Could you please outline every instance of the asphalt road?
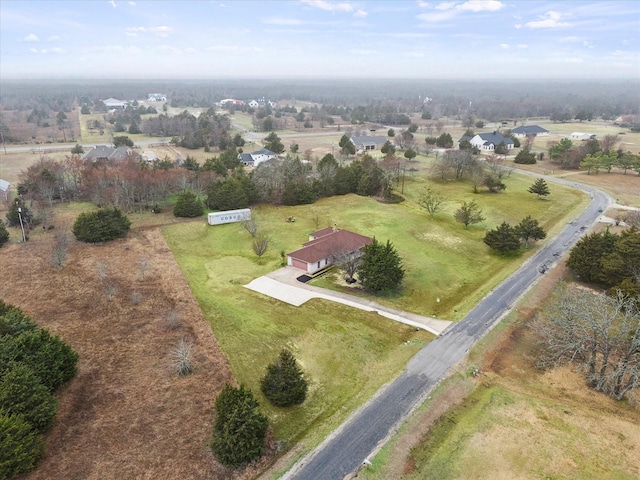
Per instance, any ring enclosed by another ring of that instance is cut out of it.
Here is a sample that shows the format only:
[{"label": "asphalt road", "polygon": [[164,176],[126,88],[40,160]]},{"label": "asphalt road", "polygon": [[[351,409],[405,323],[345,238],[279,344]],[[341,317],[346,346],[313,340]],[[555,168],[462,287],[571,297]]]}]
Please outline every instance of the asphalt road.
[{"label": "asphalt road", "polygon": [[371,457],[380,449],[401,423],[429,394],[457,363],[465,357],[470,348],[507,314],[513,304],[550,268],[570,249],[577,240],[595,224],[601,212],[613,203],[612,199],[598,190],[566,180],[542,176],[549,181],[570,185],[588,193],[593,198],[586,210],[564,228],[559,235],[547,243],[517,271],[492,291],[470,311],[464,319],[448,328],[443,335],[428,344],[412,358],[403,372],[396,380],[385,386],[359,410],[313,451],[298,462],[283,478],[301,480],[341,480],[347,475],[359,469],[365,460]]}]

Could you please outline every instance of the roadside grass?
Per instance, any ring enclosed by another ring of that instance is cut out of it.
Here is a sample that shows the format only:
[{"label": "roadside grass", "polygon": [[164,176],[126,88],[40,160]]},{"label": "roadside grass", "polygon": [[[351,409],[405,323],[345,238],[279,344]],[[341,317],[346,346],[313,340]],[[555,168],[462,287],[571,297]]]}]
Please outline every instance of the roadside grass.
[{"label": "roadside grass", "polygon": [[[412,356],[433,337],[429,334],[388,320],[375,314],[320,300],[313,300],[300,307],[294,307],[243,288],[249,281],[280,266],[279,248],[284,239],[298,237],[297,232],[288,232],[270,248],[269,254],[259,259],[251,251],[251,236],[237,223],[210,228],[203,222],[192,222],[183,225],[165,227],[163,231],[169,245],[220,345],[228,359],[235,378],[252,389],[259,399],[263,411],[269,416],[277,440],[287,447],[304,437],[305,445],[310,447],[318,443],[383,384],[393,379]],[[259,391],[259,382],[268,364],[273,362],[284,346],[292,350],[310,380],[310,388],[306,402],[302,406],[282,409],[272,407]],[[256,215],[260,229],[266,230],[265,215]]]}]

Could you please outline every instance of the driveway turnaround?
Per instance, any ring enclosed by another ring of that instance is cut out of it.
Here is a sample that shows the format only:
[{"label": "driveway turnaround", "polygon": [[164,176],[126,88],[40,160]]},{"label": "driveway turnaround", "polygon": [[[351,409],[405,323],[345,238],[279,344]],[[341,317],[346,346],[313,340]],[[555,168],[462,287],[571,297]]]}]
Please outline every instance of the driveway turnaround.
[{"label": "driveway turnaround", "polygon": [[297,281],[297,277],[303,275],[302,271],[294,267],[287,266],[256,279],[244,287],[298,307],[312,298],[319,298],[339,303],[363,310],[377,313],[382,316],[414,327],[426,330],[435,335],[440,335],[452,322],[431,317],[427,317],[383,306],[375,302],[345,294],[313,286]]}]

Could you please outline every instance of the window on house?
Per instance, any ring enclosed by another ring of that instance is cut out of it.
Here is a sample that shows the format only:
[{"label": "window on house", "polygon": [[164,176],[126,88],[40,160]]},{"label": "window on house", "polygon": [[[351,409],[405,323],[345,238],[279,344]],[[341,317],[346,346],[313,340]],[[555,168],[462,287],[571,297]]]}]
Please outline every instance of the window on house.
[{"label": "window on house", "polygon": [[317,263],[317,268],[320,268],[321,264],[321,263],[319,260]]}]

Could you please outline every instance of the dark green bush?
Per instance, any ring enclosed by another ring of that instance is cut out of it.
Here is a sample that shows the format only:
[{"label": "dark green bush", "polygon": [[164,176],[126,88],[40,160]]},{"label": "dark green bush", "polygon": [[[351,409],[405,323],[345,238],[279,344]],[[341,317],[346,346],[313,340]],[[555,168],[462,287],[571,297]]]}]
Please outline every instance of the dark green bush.
[{"label": "dark green bush", "polygon": [[19,415],[13,415],[0,409],[0,480],[8,479],[29,471],[34,468],[44,452],[44,444],[41,436],[34,430],[30,424]]},{"label": "dark green bush", "polygon": [[103,242],[126,236],[131,224],[130,220],[117,208],[108,208],[99,210],[92,212],[85,212],[80,214],[74,223],[72,231],[77,239],[89,243]]},{"label": "dark green bush", "polygon": [[41,382],[52,391],[56,390],[60,385],[74,376],[76,372],[78,356],[72,349],[57,336],[51,336],[47,330],[41,329],[24,331],[16,336],[6,335],[0,338],[0,365],[7,365],[11,362],[21,362],[28,366],[34,374],[38,376]]},{"label": "dark green bush", "polygon": [[302,371],[299,367],[294,356],[290,351],[283,349],[278,359],[275,363],[268,366],[266,375],[261,379],[261,390],[267,399],[274,405],[280,407],[285,407],[302,404],[306,398],[308,386]]},{"label": "dark green bush", "polygon": [[221,463],[230,466],[235,466],[253,460],[261,455],[264,447],[264,441],[268,425],[268,418],[256,411],[258,404],[250,390],[245,390],[243,386],[236,388],[227,384],[217,398],[215,404],[216,416],[211,447]]},{"label": "dark green bush", "polygon": [[0,336],[7,335],[15,336],[26,330],[35,330],[38,326],[19,309],[0,300]]},{"label": "dark green bush", "polygon": [[9,241],[9,233],[4,224],[1,220],[0,222],[0,247],[1,247],[6,243]]},{"label": "dark green bush", "polygon": [[38,431],[43,432],[50,427],[57,410],[57,400],[51,393],[47,387],[42,384],[39,378],[24,363],[12,362],[0,375],[0,408],[11,414],[20,415]]},{"label": "dark green bush", "polygon": [[185,190],[178,197],[174,210],[174,215],[177,217],[187,217],[189,218],[201,216],[204,212],[204,206],[200,200],[193,192]]}]

